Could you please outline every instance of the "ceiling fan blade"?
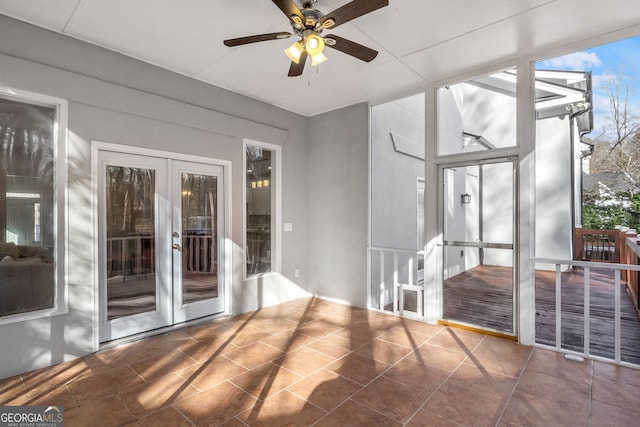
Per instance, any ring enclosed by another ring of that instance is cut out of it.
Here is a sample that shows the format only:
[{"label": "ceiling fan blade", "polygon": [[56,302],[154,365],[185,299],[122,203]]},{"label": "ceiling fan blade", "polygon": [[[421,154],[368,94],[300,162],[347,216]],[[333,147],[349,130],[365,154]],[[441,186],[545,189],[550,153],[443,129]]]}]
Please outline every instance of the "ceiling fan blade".
[{"label": "ceiling fan blade", "polygon": [[270,33],[250,36],[230,39],[224,40],[224,44],[229,47],[233,47],[252,43],[273,40],[290,38],[292,34],[285,32],[278,32],[276,33]]},{"label": "ceiling fan blade", "polygon": [[304,17],[302,13],[296,4],[291,0],[272,0],[282,11],[288,18],[290,20],[292,20],[292,16],[298,16],[303,23],[304,21]]},{"label": "ceiling fan blade", "polygon": [[[369,62],[376,58],[378,52],[365,46],[344,38],[332,34],[325,36],[325,42],[327,46],[366,62]],[[332,39],[335,43],[331,41]]]},{"label": "ceiling fan blade", "polygon": [[320,24],[323,25],[327,20],[331,19],[336,23],[333,25],[328,25],[324,28],[334,28],[349,21],[374,11],[383,7],[388,6],[389,2],[388,0],[354,0],[323,16],[320,20]]},{"label": "ceiling fan blade", "polygon": [[294,77],[302,75],[307,58],[308,54],[305,50],[301,55],[299,61],[300,62],[296,64],[296,63],[292,61],[288,75],[290,77]]}]

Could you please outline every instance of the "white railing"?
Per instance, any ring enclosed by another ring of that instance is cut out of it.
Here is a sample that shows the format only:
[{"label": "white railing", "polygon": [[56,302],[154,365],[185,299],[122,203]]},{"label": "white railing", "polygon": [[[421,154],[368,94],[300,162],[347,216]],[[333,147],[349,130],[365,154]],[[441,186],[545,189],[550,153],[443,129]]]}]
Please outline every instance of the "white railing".
[{"label": "white railing", "polygon": [[[560,352],[582,356],[597,360],[613,361],[617,364],[634,367],[639,365],[622,361],[621,349],[622,345],[622,329],[621,314],[622,282],[621,277],[622,271],[640,271],[640,265],[635,265],[593,262],[546,259],[534,259],[538,263],[555,265],[555,344],[552,346],[536,343],[537,346],[554,349]],[[614,359],[593,355],[590,348],[591,336],[590,324],[592,320],[590,311],[591,299],[590,278],[592,269],[605,270],[612,270],[614,275]],[[562,266],[582,268],[584,273],[583,330],[583,352],[577,352],[562,347]]]},{"label": "white railing", "polygon": [[[389,311],[401,316],[407,315],[406,311],[413,317],[424,319],[424,251],[419,251],[408,249],[403,249],[379,247],[368,247],[368,283],[370,308]],[[415,311],[405,308],[405,291],[415,292]],[[387,260],[392,260],[391,271],[392,277],[390,285],[391,294],[389,292],[388,269]],[[377,262],[373,259],[377,256]]]}]

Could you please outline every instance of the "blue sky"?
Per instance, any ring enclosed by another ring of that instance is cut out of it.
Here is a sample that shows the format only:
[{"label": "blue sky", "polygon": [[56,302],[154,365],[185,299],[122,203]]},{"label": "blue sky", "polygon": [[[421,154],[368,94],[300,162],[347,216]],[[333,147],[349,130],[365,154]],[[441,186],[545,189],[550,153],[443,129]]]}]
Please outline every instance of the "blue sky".
[{"label": "blue sky", "polygon": [[595,138],[603,133],[604,127],[608,122],[605,117],[609,114],[609,103],[604,86],[606,82],[616,78],[622,73],[628,83],[629,91],[629,100],[628,109],[636,116],[640,116],[640,36],[631,38],[551,59],[538,62],[535,67],[542,69],[592,71],[594,115],[594,130],[588,137]]}]

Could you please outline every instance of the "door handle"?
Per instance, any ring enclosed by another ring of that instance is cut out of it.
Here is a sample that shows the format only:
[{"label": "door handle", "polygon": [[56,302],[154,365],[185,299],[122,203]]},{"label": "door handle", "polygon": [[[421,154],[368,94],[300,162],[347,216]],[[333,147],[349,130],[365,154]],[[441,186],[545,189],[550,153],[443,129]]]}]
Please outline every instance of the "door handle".
[{"label": "door handle", "polygon": [[179,238],[180,236],[178,232],[174,231],[172,234],[173,237],[175,238]]},{"label": "door handle", "polygon": [[181,251],[181,245],[177,243],[173,243],[175,244],[172,244],[172,248],[175,250]]}]

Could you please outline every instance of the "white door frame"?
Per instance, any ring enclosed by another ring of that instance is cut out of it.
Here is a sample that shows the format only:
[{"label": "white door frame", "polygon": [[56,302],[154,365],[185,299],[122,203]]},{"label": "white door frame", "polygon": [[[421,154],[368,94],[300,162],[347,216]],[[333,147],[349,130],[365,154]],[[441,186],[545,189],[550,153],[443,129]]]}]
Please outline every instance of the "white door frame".
[{"label": "white door frame", "polygon": [[[467,325],[475,328],[506,335],[519,336],[519,287],[518,283],[520,259],[518,248],[519,235],[518,224],[519,176],[519,165],[518,156],[511,155],[493,156],[477,157],[461,160],[461,156],[451,157],[449,161],[437,163],[437,219],[439,256],[435,271],[436,281],[440,297],[440,306],[444,305],[444,263],[446,258],[444,252],[445,248],[444,239],[445,224],[444,213],[445,199],[444,184],[445,180],[444,171],[451,168],[502,163],[511,163],[513,167],[513,199],[512,204],[513,208],[512,231],[513,240],[511,244],[513,270],[512,281],[513,292],[512,303],[512,332],[498,331],[476,325]],[[442,319],[443,313],[442,309],[438,320]],[[454,323],[463,323],[453,320]]]},{"label": "white door frame", "polygon": [[[99,198],[100,168],[99,160],[101,152],[110,152],[155,157],[166,160],[177,160],[196,163],[219,166],[223,167],[223,194],[224,236],[220,244],[220,249],[224,251],[225,256],[221,268],[220,276],[223,282],[221,286],[224,290],[225,299],[223,303],[224,309],[223,314],[229,314],[230,312],[232,294],[231,289],[233,258],[233,243],[231,238],[232,224],[232,181],[232,165],[231,161],[184,154],[99,141],[91,141],[92,199],[92,214],[94,245],[94,265],[98,265],[99,261],[98,257],[101,242],[99,238],[100,234]],[[94,268],[94,305],[93,323],[94,337],[93,342],[94,352],[100,348],[100,325],[101,307],[99,287],[102,269]]]}]

